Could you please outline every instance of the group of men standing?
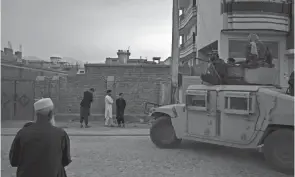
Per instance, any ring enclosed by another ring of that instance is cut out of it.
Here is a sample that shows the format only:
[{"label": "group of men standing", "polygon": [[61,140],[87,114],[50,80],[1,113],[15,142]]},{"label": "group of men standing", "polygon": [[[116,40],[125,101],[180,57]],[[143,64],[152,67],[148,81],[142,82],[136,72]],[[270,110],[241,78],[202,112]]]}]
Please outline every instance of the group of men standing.
[{"label": "group of men standing", "polygon": [[[94,89],[92,88],[84,92],[83,98],[80,104],[80,127],[83,128],[83,122],[85,122],[85,128],[89,128],[88,122],[88,118],[90,114],[90,108],[93,101],[93,97]],[[107,93],[105,97],[105,126],[107,126],[114,127],[113,114],[112,108],[114,103],[112,96],[112,91],[107,89]],[[116,118],[118,126],[119,127],[125,127],[124,117],[124,113],[126,106],[126,102],[124,98],[123,97],[123,93],[119,93],[119,97],[116,101]]]}]

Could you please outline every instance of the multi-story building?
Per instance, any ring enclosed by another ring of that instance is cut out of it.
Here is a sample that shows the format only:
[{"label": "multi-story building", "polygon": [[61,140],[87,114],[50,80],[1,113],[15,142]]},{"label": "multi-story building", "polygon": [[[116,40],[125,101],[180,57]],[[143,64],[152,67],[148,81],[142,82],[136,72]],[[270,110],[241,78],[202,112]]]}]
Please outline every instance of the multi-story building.
[{"label": "multi-story building", "polygon": [[198,60],[192,59],[195,57],[208,59],[208,53],[213,50],[217,50],[219,55],[223,60],[231,57],[237,59],[245,59],[245,47],[248,43],[247,37],[252,33],[257,34],[266,47],[268,47],[273,56],[275,67],[278,73],[277,84],[287,87],[287,77],[293,71],[294,55],[294,44],[293,11],[293,0],[218,0],[179,0],[179,7],[181,11],[179,28],[182,41],[180,49],[180,62],[190,61],[191,65],[198,64]]},{"label": "multi-story building", "polygon": [[197,64],[195,59],[197,55],[196,56],[197,50],[196,46],[197,26],[197,0],[180,0],[180,11],[179,24],[180,44],[180,60],[179,62],[180,66],[186,65],[193,66],[191,65]]}]

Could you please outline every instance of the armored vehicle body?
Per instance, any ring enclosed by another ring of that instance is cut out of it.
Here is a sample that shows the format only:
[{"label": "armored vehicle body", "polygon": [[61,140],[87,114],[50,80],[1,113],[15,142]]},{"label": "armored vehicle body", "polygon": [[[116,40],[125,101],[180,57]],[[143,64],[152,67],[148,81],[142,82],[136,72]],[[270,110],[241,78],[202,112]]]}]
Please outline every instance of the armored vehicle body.
[{"label": "armored vehicle body", "polygon": [[152,126],[150,130],[150,138],[155,145],[161,148],[168,148],[175,147],[180,144],[181,140],[185,139],[237,148],[259,149],[263,152],[267,162],[278,171],[286,173],[293,173],[294,167],[294,98],[288,95],[272,86],[236,85],[215,85],[211,86],[205,85],[192,85],[187,88],[185,94],[184,103],[164,106],[150,109],[149,115],[153,117]]}]

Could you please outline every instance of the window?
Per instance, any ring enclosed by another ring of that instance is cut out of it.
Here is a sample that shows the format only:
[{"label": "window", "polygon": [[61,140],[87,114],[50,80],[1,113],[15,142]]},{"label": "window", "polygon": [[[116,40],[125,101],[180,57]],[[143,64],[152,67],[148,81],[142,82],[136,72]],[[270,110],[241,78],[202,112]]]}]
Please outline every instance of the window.
[{"label": "window", "polygon": [[248,92],[227,92],[225,93],[224,106],[224,111],[225,113],[236,114],[247,114],[254,113],[255,108],[254,105],[255,102],[254,95]]},{"label": "window", "polygon": [[179,12],[179,16],[183,15],[183,9],[180,9]]},{"label": "window", "polygon": [[[224,97],[226,98],[225,103],[231,102],[229,103],[231,104],[224,104],[226,105],[226,109],[242,110],[247,110],[248,108],[248,99],[246,98],[229,97],[228,97]],[[251,105],[251,99],[250,97],[250,102],[249,102]]]},{"label": "window", "polygon": [[196,110],[207,110],[207,92],[205,91],[193,91],[189,90],[188,92],[187,90],[187,104],[188,108],[190,108]]},{"label": "window", "polygon": [[[246,46],[248,45],[248,41],[246,40],[229,40],[229,58],[245,59],[246,55]],[[269,41],[262,41],[266,48],[267,47],[268,47],[271,53],[274,60],[278,60],[279,56],[279,46],[277,42]]]},{"label": "window", "polygon": [[184,44],[184,37],[181,35],[179,38],[179,42],[180,46]]}]

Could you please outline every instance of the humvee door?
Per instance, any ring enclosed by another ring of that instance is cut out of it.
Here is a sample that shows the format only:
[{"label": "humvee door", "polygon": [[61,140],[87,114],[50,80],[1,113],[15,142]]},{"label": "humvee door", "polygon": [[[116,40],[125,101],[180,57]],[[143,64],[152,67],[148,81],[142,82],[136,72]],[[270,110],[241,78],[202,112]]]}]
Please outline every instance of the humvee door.
[{"label": "humvee door", "polygon": [[[187,131],[190,136],[216,136],[216,91],[195,90],[193,91],[191,90],[187,92],[186,100],[187,114]],[[215,101],[210,101],[213,99]]]},{"label": "humvee door", "polygon": [[249,144],[255,134],[256,130],[256,124],[259,118],[259,111],[257,111],[256,92],[254,91],[220,91],[218,95],[218,103],[217,110],[220,111],[220,126],[219,124],[220,130],[220,139],[230,142],[240,144]]},{"label": "humvee door", "polygon": [[186,98],[187,118],[187,132],[189,136],[202,137],[227,142],[239,144],[248,144],[254,137],[256,131],[256,124],[259,117],[259,113],[256,106],[256,92],[248,91],[238,91],[216,90],[213,89],[209,90],[188,90]]}]

